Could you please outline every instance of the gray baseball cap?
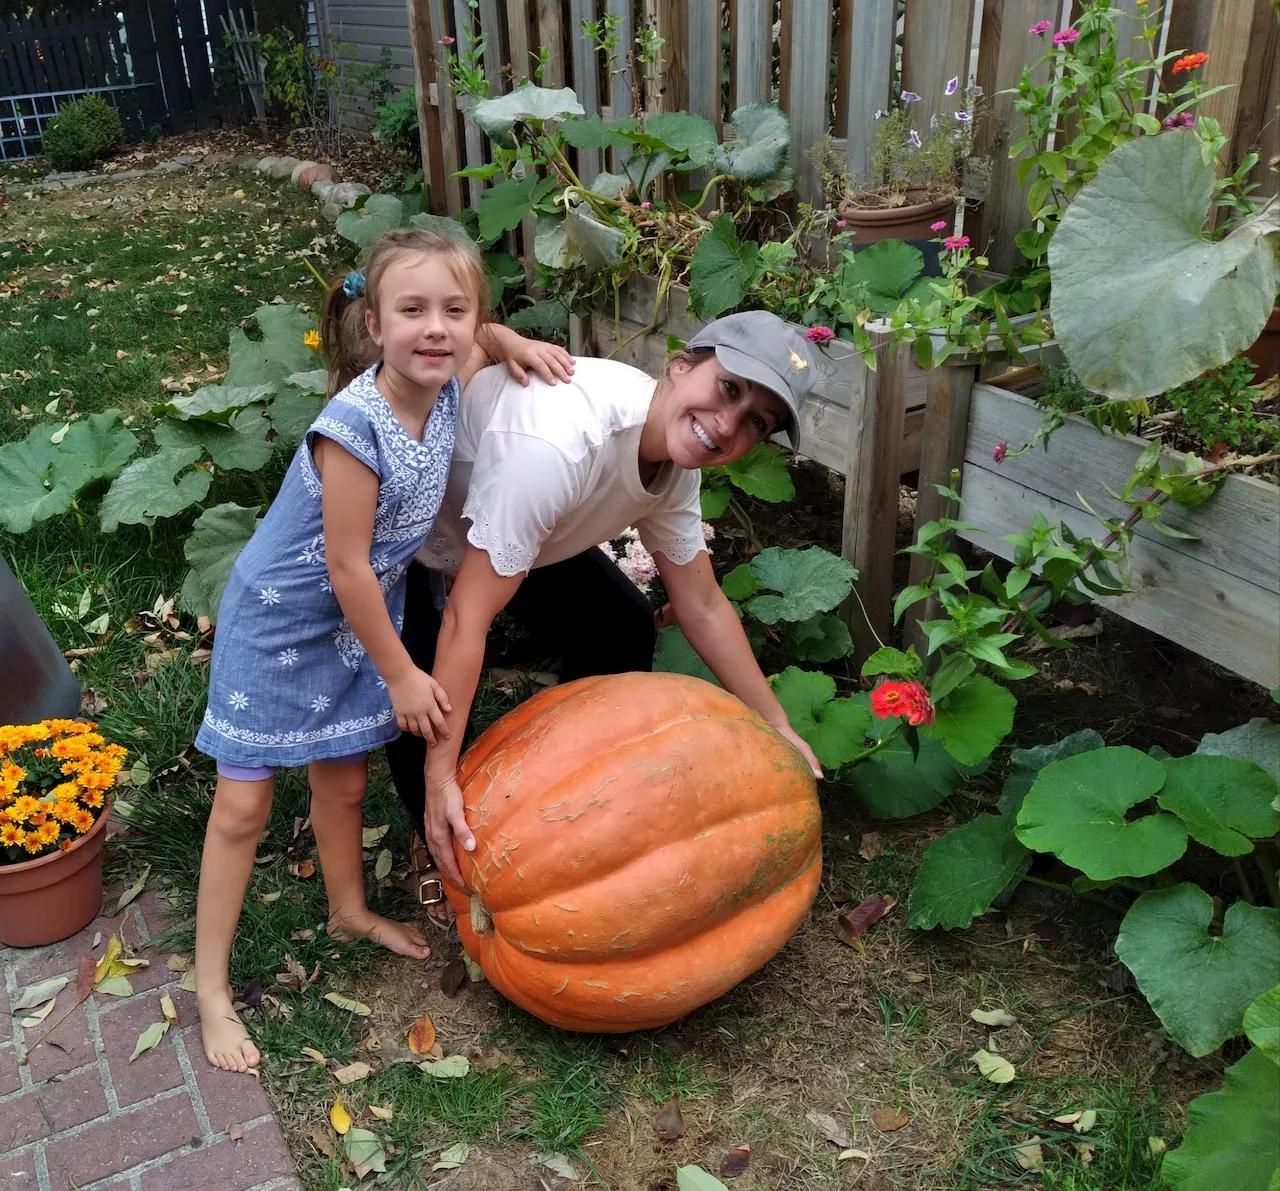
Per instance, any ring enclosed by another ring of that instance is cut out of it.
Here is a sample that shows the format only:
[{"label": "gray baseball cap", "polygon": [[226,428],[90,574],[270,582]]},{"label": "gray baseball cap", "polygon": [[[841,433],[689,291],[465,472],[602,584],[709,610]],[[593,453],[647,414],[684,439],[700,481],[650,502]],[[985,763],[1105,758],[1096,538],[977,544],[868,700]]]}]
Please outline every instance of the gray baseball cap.
[{"label": "gray baseball cap", "polygon": [[709,322],[686,344],[687,348],[713,348],[720,364],[731,373],[777,393],[787,406],[791,416],[782,428],[794,449],[799,441],[798,415],[802,404],[818,380],[818,373],[809,344],[800,329],[768,311],[748,311],[729,315]]}]

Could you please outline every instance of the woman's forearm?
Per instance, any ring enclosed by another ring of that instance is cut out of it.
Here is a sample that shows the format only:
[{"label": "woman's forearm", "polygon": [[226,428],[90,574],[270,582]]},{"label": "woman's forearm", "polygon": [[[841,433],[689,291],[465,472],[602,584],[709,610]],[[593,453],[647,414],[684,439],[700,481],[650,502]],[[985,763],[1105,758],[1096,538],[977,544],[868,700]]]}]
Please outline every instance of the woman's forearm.
[{"label": "woman's forearm", "polygon": [[686,618],[678,617],[681,628],[689,642],[728,691],[740,699],[776,727],[788,727],[787,717],[760,668],[741,624],[727,599],[714,602],[705,612]]},{"label": "woman's forearm", "polygon": [[475,625],[461,623],[446,604],[438,639],[432,676],[448,695],[452,707],[446,716],[446,736],[428,750],[426,777],[428,790],[455,777],[459,755],[482,667],[487,637],[487,625],[478,632]]}]

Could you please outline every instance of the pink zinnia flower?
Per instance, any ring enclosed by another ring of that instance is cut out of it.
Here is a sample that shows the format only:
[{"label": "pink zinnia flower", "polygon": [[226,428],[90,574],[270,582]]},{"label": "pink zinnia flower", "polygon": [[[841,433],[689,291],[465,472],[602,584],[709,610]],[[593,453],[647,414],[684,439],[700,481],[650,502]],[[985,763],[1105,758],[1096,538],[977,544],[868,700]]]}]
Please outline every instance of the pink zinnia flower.
[{"label": "pink zinnia flower", "polygon": [[993,452],[993,460],[998,463],[1002,462],[1008,453],[1008,443],[1003,441],[997,444]]},{"label": "pink zinnia flower", "polygon": [[1163,129],[1184,128],[1193,128],[1195,124],[1195,119],[1190,111],[1185,111],[1174,115],[1169,116],[1163,122]]},{"label": "pink zinnia flower", "polygon": [[829,327],[822,325],[815,325],[806,331],[805,338],[810,342],[820,345],[825,344],[831,341],[835,338],[835,334]]},{"label": "pink zinnia flower", "polygon": [[1028,29],[1028,35],[1042,35],[1047,32],[1052,28],[1052,21],[1045,19],[1037,22]]},{"label": "pink zinnia flower", "polygon": [[439,39],[439,44],[448,46],[455,44],[456,40],[453,36],[446,36]]},{"label": "pink zinnia flower", "polygon": [[1059,46],[1070,44],[1078,40],[1080,35],[1077,29],[1068,27],[1056,33],[1053,38],[1053,44]]},{"label": "pink zinnia flower", "polygon": [[642,201],[639,207],[643,210],[650,210],[652,205],[650,201]]},{"label": "pink zinnia flower", "polygon": [[966,235],[952,235],[944,239],[943,243],[946,250],[958,250],[970,247],[970,238]]},{"label": "pink zinnia flower", "polygon": [[842,219],[838,219],[835,224],[835,227],[840,230],[846,229],[847,225],[847,221]]},{"label": "pink zinnia flower", "polygon": [[931,231],[938,232],[946,229],[948,225],[946,221],[941,220],[931,224]]}]

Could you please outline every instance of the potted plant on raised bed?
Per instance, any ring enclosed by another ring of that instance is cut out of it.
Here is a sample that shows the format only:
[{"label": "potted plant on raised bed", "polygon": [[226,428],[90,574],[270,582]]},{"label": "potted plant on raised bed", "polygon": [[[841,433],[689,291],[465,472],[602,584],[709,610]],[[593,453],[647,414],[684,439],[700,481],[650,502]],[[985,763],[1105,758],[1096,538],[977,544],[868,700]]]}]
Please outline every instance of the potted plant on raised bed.
[{"label": "potted plant on raised bed", "polygon": [[[960,191],[964,163],[972,147],[973,105],[979,93],[975,89],[964,93],[965,104],[950,113],[923,114],[918,108],[919,96],[904,90],[898,105],[890,111],[877,114],[869,178],[854,178],[845,160],[835,152],[827,135],[809,152],[822,177],[823,188],[839,226],[852,230],[855,244],[865,244],[887,239],[926,240],[935,235],[941,222],[948,232],[953,225],[955,201]],[[960,86],[955,77],[947,83],[946,96],[955,96]]]},{"label": "potted plant on raised bed", "polygon": [[112,800],[112,790],[126,754],[124,747],[106,741],[92,722],[52,718],[35,724],[0,726],[0,944],[28,947],[55,942],[73,935],[94,919],[102,904],[102,850]]}]

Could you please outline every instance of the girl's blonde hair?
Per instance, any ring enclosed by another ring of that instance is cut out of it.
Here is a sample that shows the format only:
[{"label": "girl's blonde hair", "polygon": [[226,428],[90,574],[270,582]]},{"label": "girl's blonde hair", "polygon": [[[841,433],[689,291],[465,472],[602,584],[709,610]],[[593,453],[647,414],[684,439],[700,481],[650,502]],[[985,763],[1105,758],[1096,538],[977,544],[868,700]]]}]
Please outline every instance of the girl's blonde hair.
[{"label": "girl's blonde hair", "polygon": [[330,398],[380,359],[380,349],[368,333],[365,315],[367,309],[378,310],[378,288],[387,268],[406,255],[421,254],[441,259],[474,301],[477,312],[477,329],[490,321],[489,290],[478,248],[454,237],[425,228],[405,227],[386,232],[371,245],[363,269],[364,280],[363,295],[353,298],[348,296],[345,285],[348,274],[344,274],[332,283],[326,295],[321,322],[322,345],[328,364],[327,391]]}]

